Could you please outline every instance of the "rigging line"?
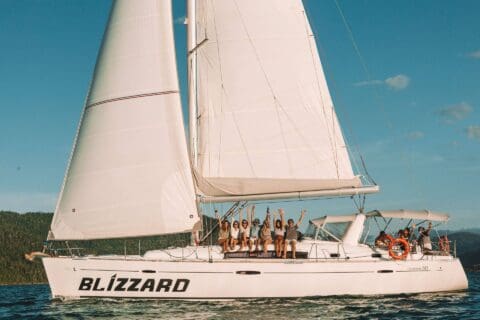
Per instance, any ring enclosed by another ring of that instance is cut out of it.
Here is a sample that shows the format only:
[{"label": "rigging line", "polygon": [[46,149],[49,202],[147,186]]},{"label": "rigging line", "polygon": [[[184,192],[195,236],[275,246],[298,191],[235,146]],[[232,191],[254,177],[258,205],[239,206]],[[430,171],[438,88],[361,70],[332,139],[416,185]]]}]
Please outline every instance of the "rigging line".
[{"label": "rigging line", "polygon": [[[333,140],[332,143],[332,137],[330,133],[330,128],[327,122],[327,118],[325,108],[324,98],[321,87],[320,82],[315,56],[315,51],[312,45],[311,37],[315,40],[314,32],[309,32],[311,28],[308,28],[309,24],[308,18],[306,14],[305,10],[303,10],[304,22],[306,34],[306,38],[309,46],[312,63],[314,66],[314,70],[317,87],[320,95],[320,99],[322,106],[322,110],[327,131],[331,149],[334,156],[334,164],[336,168],[337,178],[340,179],[338,159],[337,149],[335,135],[335,125],[334,121],[336,119],[332,117]],[[333,106],[332,104],[332,113],[334,113]]]},{"label": "rigging line", "polygon": [[[366,61],[361,53],[356,41],[352,30],[338,2],[338,0],[334,0],[335,4],[343,23],[349,37],[365,74],[367,78],[367,81],[371,81],[372,77],[367,65]],[[380,96],[376,87],[373,87],[374,96],[377,103],[380,107],[381,111],[386,119],[387,127],[391,129],[394,127],[387,116],[384,106],[381,102]],[[368,173],[362,154],[360,152],[359,145],[354,141],[357,151],[361,159],[365,174],[371,181],[374,181],[372,177]],[[353,135],[352,138],[355,140]]]},{"label": "rigging line", "polygon": [[[224,82],[223,75],[221,58],[220,53],[220,44],[215,16],[215,10],[212,1],[213,23],[214,23],[215,37],[217,46],[217,50],[221,83],[222,100],[223,102],[223,97],[228,100],[228,96],[224,86]],[[247,147],[246,146],[245,141],[237,121],[235,113],[235,109],[234,111],[229,105],[227,102],[226,106],[229,106],[231,111],[233,121],[237,130],[238,134],[246,155],[250,168],[254,177],[256,175],[253,164]],[[222,131],[220,131],[220,142],[218,158],[217,175],[220,176],[220,164],[222,137]],[[222,107],[221,109],[222,117],[222,121],[225,114]],[[220,126],[221,130],[223,129],[223,120]],[[221,106],[223,106],[222,101]]]},{"label": "rigging line", "polygon": [[[338,2],[338,0],[334,0],[336,6],[338,10],[356,53],[361,63],[365,73],[369,82],[372,78],[364,58],[361,54],[358,46],[356,42],[354,37],[353,32],[347,21],[345,16]],[[376,87],[374,85],[373,91],[379,107],[383,115],[386,120],[387,127],[395,134],[394,127],[388,116],[384,106],[381,102],[380,96]],[[422,202],[426,203],[424,194],[416,181],[409,158],[407,157],[406,162],[407,170],[409,174],[411,183],[415,186],[420,197]],[[403,155],[406,152],[401,151]]]},{"label": "rigging line", "polygon": [[[274,101],[274,105],[277,106],[277,105],[282,109],[283,109],[280,103],[277,98],[270,81],[264,68],[262,64],[258,53],[248,30],[245,23],[242,15],[240,9],[236,0],[234,0],[235,5],[244,30],[257,60],[259,66],[264,76],[266,82],[271,92]],[[283,143],[286,153],[290,171],[290,173],[293,173],[292,159],[288,151],[286,140],[283,127],[278,108],[275,108],[277,115],[279,125]],[[288,114],[283,110],[286,115],[288,118]]]}]

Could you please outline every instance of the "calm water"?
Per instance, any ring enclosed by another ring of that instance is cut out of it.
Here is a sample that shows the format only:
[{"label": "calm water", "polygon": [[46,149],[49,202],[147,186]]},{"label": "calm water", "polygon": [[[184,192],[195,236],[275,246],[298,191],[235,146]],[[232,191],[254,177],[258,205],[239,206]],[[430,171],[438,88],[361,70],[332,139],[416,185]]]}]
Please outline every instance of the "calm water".
[{"label": "calm water", "polygon": [[465,319],[480,319],[480,273],[468,273],[470,287],[469,291],[460,293],[428,294],[388,297],[309,298],[297,299],[266,299],[239,301],[205,302],[191,302],[150,300],[81,300],[66,302],[51,301],[48,285],[14,286],[0,287],[0,318],[5,319],[161,319],[281,319],[285,318],[304,319],[320,318],[355,319],[407,319],[411,318],[438,319],[458,318]]}]

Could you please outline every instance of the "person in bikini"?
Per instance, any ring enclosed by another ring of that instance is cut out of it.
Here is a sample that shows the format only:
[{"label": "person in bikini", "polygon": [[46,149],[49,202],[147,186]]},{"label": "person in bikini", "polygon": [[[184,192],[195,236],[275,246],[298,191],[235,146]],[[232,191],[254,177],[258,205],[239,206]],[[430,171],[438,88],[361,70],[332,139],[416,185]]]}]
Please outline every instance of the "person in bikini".
[{"label": "person in bikini", "polygon": [[292,258],[296,260],[296,250],[297,236],[297,232],[298,228],[302,221],[305,215],[306,211],[304,208],[301,212],[300,218],[296,224],[293,219],[288,219],[287,225],[286,228],[286,235],[284,245],[283,256],[284,260],[286,257],[288,244],[290,244],[292,251]]}]

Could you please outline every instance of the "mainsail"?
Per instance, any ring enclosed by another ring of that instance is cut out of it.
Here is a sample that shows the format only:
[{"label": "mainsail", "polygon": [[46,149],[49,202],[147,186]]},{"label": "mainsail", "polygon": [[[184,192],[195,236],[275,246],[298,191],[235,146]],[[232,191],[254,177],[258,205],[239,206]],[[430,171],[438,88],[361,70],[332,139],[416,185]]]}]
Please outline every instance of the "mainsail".
[{"label": "mainsail", "polygon": [[100,53],[72,155],[51,226],[49,238],[54,240],[108,238],[155,235],[189,230],[198,219],[195,202],[195,196],[186,143],[180,101],[173,35],[171,2],[163,0],[118,0],[114,4]]},{"label": "mainsail", "polygon": [[250,195],[269,195],[321,191],[329,194],[354,193],[362,186],[359,176],[354,175],[345,142],[337,118],[319,57],[314,37],[301,0],[198,0],[189,9],[189,26],[194,30],[190,44],[190,79],[196,83],[190,86],[190,94],[194,96],[190,104],[192,119],[196,119],[191,125],[193,159],[196,182],[200,193],[212,200],[238,199]]}]

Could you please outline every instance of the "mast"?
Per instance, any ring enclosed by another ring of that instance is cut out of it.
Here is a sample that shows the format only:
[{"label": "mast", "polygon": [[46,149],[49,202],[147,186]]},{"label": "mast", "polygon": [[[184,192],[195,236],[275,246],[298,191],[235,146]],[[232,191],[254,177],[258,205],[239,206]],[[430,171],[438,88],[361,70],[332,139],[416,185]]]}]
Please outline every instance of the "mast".
[{"label": "mast", "polygon": [[190,157],[193,169],[197,167],[197,109],[196,105],[197,101],[196,88],[197,90],[196,82],[196,37],[196,0],[187,0],[187,50],[188,72],[188,93],[189,115],[189,149]]}]

